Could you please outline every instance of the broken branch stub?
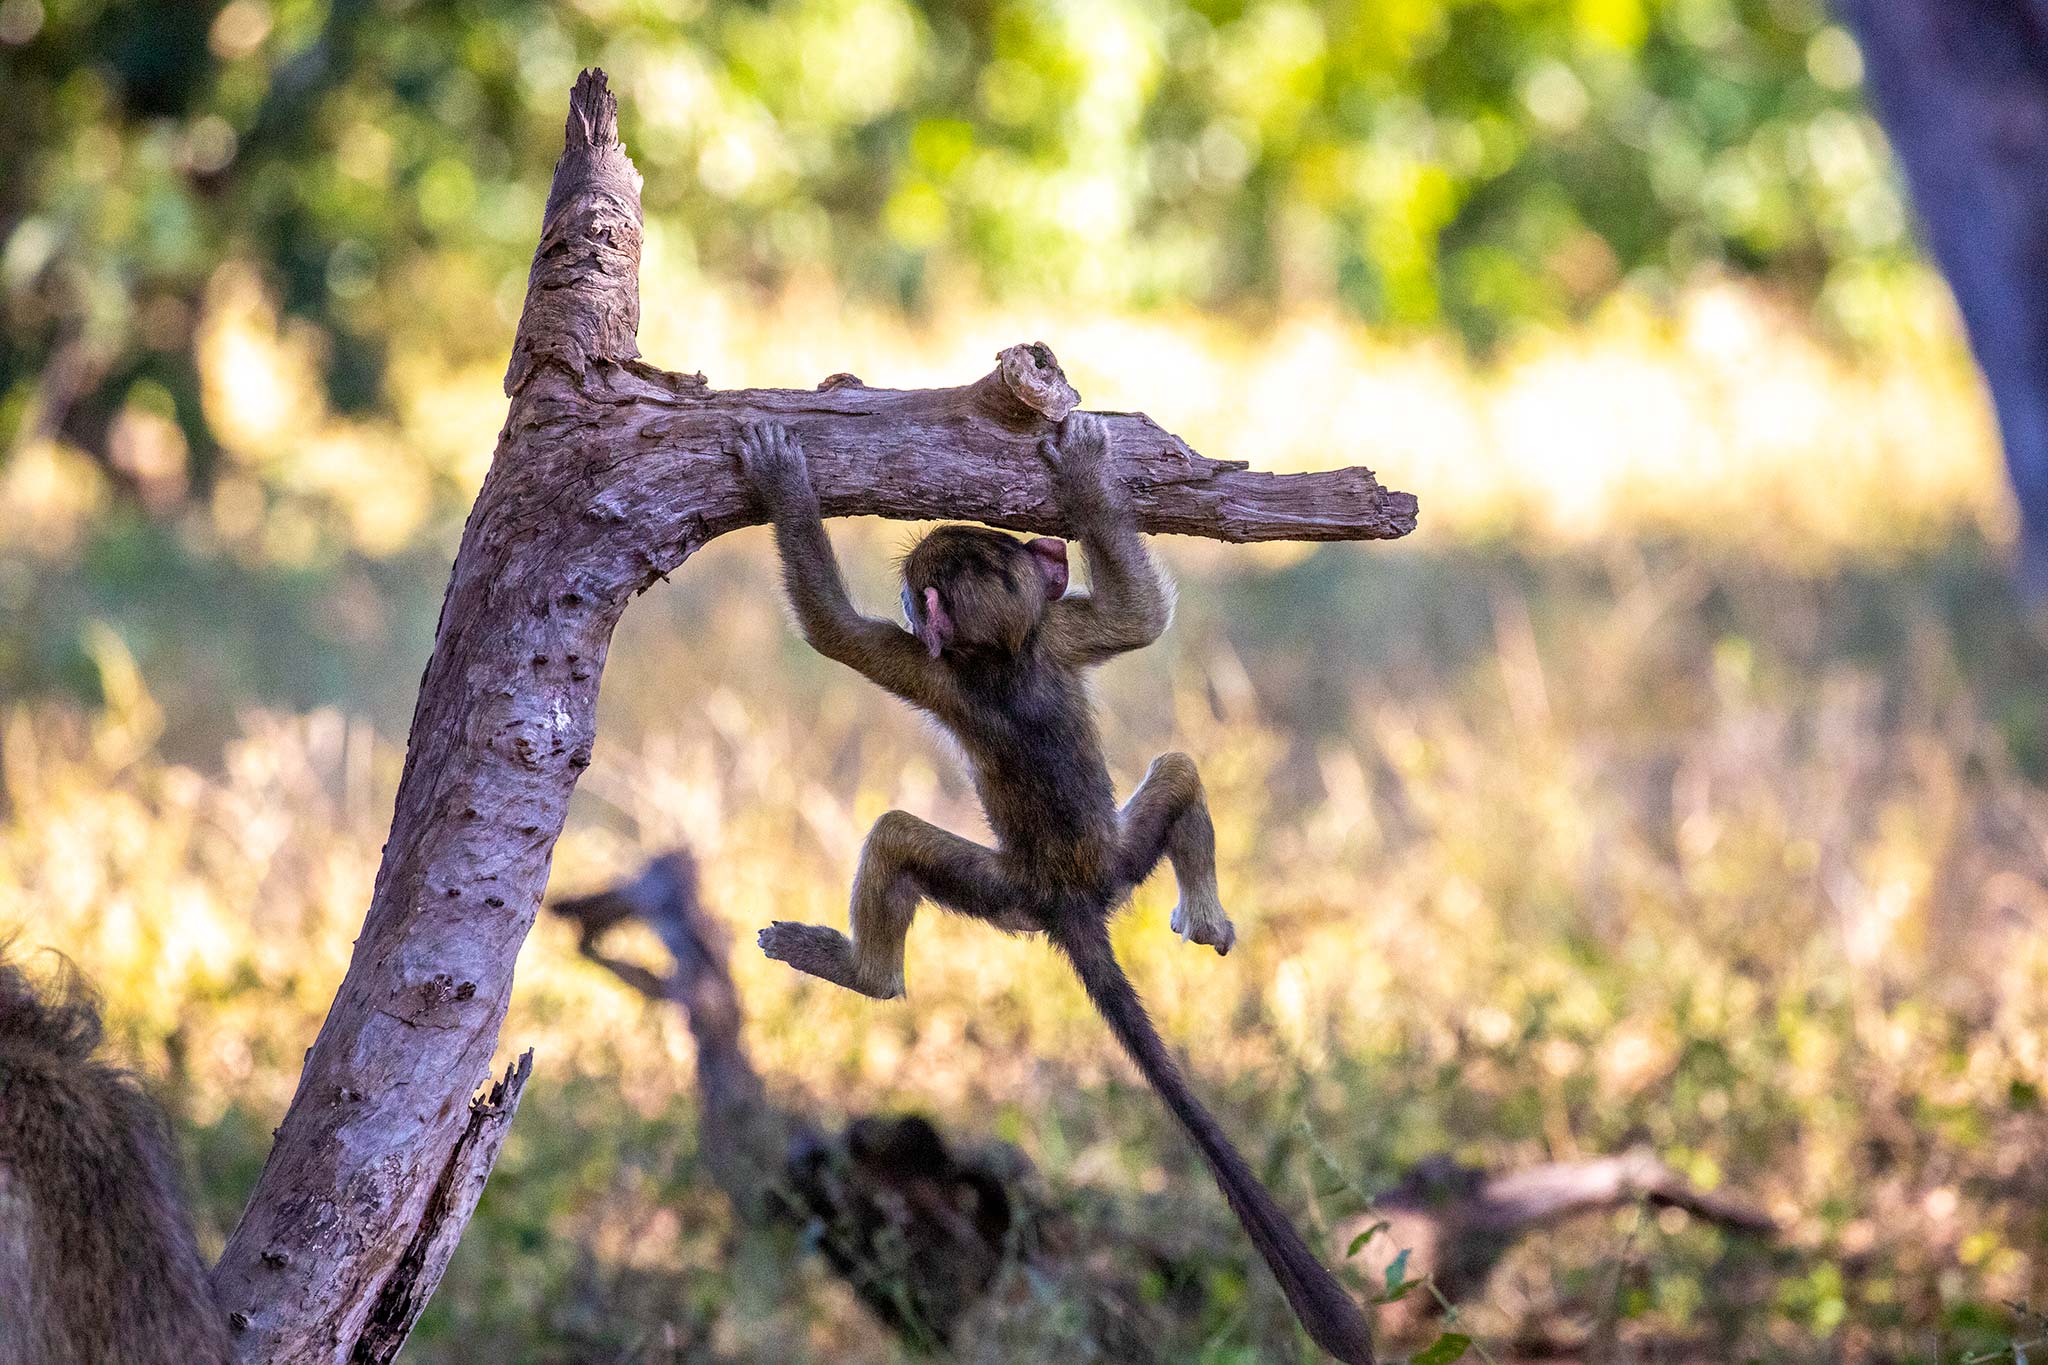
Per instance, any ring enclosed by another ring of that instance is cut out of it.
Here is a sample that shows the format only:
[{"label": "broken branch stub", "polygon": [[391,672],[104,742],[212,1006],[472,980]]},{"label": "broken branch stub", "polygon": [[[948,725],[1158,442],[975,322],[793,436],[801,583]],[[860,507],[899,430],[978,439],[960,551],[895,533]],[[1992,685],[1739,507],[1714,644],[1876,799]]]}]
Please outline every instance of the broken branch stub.
[{"label": "broken branch stub", "polygon": [[514,1117],[532,1068],[533,1055],[530,1049],[506,1070],[505,1076],[471,1101],[467,1123],[456,1142],[423,1216],[393,1273],[386,1280],[354,1350],[351,1365],[389,1365],[404,1345],[451,1260],[461,1234],[476,1207]]},{"label": "broken branch stub", "polygon": [[[521,944],[537,910],[572,788],[592,757],[598,685],[613,629],[628,600],[713,537],[763,520],[729,450],[744,422],[778,419],[805,441],[825,513],[914,519],[965,518],[1037,533],[1063,530],[1036,444],[1079,401],[1049,348],[1037,343],[1006,349],[992,374],[957,389],[887,391],[840,378],[822,389],[711,390],[701,376],[666,372],[638,360],[640,179],[618,138],[616,103],[599,71],[578,79],[506,378],[510,412],[462,538],[418,698],[389,838],[360,937],[256,1189],[213,1275],[216,1296],[237,1327],[238,1358],[253,1365],[340,1365],[373,1335],[377,1309],[398,1280],[406,1298],[424,1302],[440,1265],[417,1254],[423,1226],[450,1245],[468,1211],[436,1200],[468,1125],[467,1098],[489,1074]],[[1364,468],[1276,476],[1203,456],[1140,413],[1103,415],[1141,528],[1237,541],[1389,539],[1414,528],[1415,499],[1386,489]]]}]

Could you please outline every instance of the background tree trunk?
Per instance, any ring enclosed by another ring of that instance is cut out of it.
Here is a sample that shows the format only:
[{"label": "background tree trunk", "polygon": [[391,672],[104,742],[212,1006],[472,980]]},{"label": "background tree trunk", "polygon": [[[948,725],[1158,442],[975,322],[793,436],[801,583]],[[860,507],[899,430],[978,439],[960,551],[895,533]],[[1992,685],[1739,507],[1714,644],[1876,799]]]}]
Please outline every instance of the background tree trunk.
[{"label": "background tree trunk", "polygon": [[[627,602],[715,536],[762,520],[728,450],[744,422],[774,417],[803,437],[826,514],[970,518],[1016,529],[1058,531],[1061,521],[1034,444],[1079,401],[1046,346],[1011,346],[990,375],[959,389],[889,392],[837,375],[815,390],[712,391],[700,375],[673,375],[637,361],[640,178],[617,138],[615,102],[594,70],[577,82],[506,382],[511,408],[459,549],[415,713],[389,838],[362,933],[257,1187],[214,1273],[215,1292],[237,1328],[240,1359],[270,1365],[387,1358],[409,1329],[470,1206],[449,1196],[451,1173],[470,1187],[494,1146],[469,1142],[470,1097],[487,1076],[510,995],[514,960],[538,908],[572,789],[591,759],[599,679],[613,629]],[[1105,414],[1114,451],[1142,529],[1238,540],[1391,538],[1414,528],[1416,503],[1359,468],[1281,477],[1202,457],[1141,414]]]},{"label": "background tree trunk", "polygon": [[1870,94],[1906,175],[1930,248],[1953,290],[1994,402],[2022,524],[2019,582],[2033,599],[2048,599],[2048,0],[1842,0],[1843,11],[1862,42]]}]

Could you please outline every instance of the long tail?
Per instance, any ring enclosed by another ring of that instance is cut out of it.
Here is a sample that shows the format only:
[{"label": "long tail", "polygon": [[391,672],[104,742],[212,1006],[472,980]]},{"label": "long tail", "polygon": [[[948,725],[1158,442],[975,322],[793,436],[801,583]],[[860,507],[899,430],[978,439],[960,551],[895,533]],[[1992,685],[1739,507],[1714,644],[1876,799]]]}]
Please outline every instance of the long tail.
[{"label": "long tail", "polygon": [[1073,964],[1085,990],[1129,1055],[1198,1147],[1232,1209],[1271,1270],[1302,1326],[1321,1348],[1347,1365],[1374,1365],[1370,1329],[1359,1307],[1310,1251],[1287,1218],[1197,1098],[1163,1044],[1132,985],[1114,956],[1105,924],[1097,922],[1058,926],[1051,937]]}]

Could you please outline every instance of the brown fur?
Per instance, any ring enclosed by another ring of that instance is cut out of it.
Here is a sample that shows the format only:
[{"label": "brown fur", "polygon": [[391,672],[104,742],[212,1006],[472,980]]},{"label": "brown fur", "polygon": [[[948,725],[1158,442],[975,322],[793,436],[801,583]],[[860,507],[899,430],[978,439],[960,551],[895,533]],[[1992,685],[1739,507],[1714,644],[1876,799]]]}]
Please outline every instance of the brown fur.
[{"label": "brown fur", "polygon": [[1370,1334],[1358,1308],[1314,1257],[1180,1074],[1111,951],[1107,921],[1163,857],[1171,861],[1183,893],[1172,927],[1224,954],[1236,937],[1216,894],[1213,831],[1196,766],[1183,754],[1164,755],[1121,809],[1116,804],[1084,682],[1088,667],[1157,638],[1171,618],[1171,599],[1122,503],[1099,418],[1075,412],[1041,449],[1068,521],[1088,554],[1092,592],[1067,595],[1064,547],[977,527],[943,526],[918,543],[904,562],[903,606],[909,629],[863,616],[849,603],[823,527],[802,448],[780,427],[754,427],[743,433],[738,452],[751,485],[773,517],[791,606],[809,643],[940,720],[964,749],[996,843],[987,849],[898,810],[882,816],[867,839],[853,889],[850,937],[824,926],[776,922],[760,933],[767,955],[826,980],[884,1000],[903,994],[904,942],[918,903],[925,900],[1011,931],[1043,931],[1068,958],[1111,1029],[1196,1144],[1304,1326],[1319,1345],[1345,1362],[1371,1362]]},{"label": "brown fur", "polygon": [[41,991],[18,966],[0,961],[0,1361],[13,1365],[219,1365],[230,1359],[225,1321],[213,1303],[180,1192],[171,1140],[160,1112],[126,1073],[95,1058],[102,1029],[95,1002],[70,975]]}]

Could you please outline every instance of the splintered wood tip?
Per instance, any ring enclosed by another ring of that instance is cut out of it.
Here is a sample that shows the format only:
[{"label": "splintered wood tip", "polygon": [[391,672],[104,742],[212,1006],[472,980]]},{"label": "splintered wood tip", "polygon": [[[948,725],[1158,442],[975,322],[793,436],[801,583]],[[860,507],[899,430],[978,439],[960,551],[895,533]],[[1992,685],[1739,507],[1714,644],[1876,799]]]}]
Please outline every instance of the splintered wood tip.
[{"label": "splintered wood tip", "polygon": [[999,372],[1006,387],[1019,402],[1053,422],[1058,422],[1079,405],[1080,396],[1068,381],[1051,348],[1042,342],[1012,345],[998,354]]},{"label": "splintered wood tip", "polygon": [[617,98],[609,91],[607,74],[600,68],[592,67],[581,71],[573,90],[566,136],[571,145],[578,142],[594,148],[617,143]]}]

